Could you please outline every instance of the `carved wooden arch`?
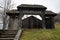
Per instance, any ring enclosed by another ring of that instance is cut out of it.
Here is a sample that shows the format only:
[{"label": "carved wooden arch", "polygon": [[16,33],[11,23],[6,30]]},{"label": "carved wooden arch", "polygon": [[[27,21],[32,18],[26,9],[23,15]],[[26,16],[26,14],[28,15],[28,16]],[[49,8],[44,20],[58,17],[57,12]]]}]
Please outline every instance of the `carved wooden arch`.
[{"label": "carved wooden arch", "polygon": [[24,11],[26,10],[22,10],[20,11],[19,12],[19,27],[22,28],[22,19],[20,19],[24,16],[22,15],[40,15],[42,18],[42,26],[45,30],[45,11],[36,11],[36,12],[32,10],[32,11],[29,12],[28,10]]},{"label": "carved wooden arch", "polygon": [[[18,29],[22,28],[22,19],[21,19],[23,15],[26,15],[24,14],[29,15],[40,15],[42,18],[42,26],[45,30],[45,12],[47,8],[41,5],[27,5],[23,6],[25,5],[20,5],[20,7],[17,7],[17,10],[20,12],[18,12],[13,11],[11,15],[11,11],[10,14],[7,15],[14,16],[12,15],[18,15],[19,17],[19,26],[20,28]],[[15,12],[15,14],[13,13]]]}]

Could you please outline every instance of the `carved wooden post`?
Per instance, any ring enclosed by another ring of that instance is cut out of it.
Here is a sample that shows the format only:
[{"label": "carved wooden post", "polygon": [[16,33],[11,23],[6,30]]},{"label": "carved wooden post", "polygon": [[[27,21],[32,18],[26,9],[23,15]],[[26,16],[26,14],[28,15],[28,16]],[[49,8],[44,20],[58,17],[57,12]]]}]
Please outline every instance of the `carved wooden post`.
[{"label": "carved wooden post", "polygon": [[19,28],[18,23],[18,16],[16,16],[13,18],[13,22],[12,27],[14,30],[18,30],[18,26]]},{"label": "carved wooden post", "polygon": [[12,16],[10,16],[9,21],[9,25],[8,29],[11,29],[12,25]]},{"label": "carved wooden post", "polygon": [[46,29],[45,24],[45,11],[41,11],[42,15],[41,13],[42,19],[42,26],[45,30]]},{"label": "carved wooden post", "polygon": [[54,25],[54,17],[50,17],[52,18],[49,20],[51,20],[51,24],[52,28],[56,27]]},{"label": "carved wooden post", "polygon": [[11,25],[10,26],[11,22],[11,17],[9,15],[9,19],[8,28],[9,30],[9,28]]},{"label": "carved wooden post", "polygon": [[24,15],[20,14],[19,17],[19,27],[21,30],[22,26],[22,16]]}]

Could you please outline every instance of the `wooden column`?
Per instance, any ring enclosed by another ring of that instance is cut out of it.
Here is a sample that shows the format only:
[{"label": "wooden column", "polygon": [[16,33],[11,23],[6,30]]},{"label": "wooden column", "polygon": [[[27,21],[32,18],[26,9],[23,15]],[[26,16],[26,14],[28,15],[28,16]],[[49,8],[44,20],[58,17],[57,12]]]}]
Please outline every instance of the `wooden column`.
[{"label": "wooden column", "polygon": [[51,17],[51,24],[52,28],[56,27],[54,25],[54,17]]},{"label": "wooden column", "polygon": [[20,14],[19,17],[19,29],[23,28],[22,27],[22,16],[24,15]]},{"label": "wooden column", "polygon": [[10,16],[9,21],[9,25],[8,29],[11,30],[12,28],[13,23],[13,19],[12,16]]},{"label": "wooden column", "polygon": [[11,22],[11,17],[9,17],[8,29],[9,29]]},{"label": "wooden column", "polygon": [[18,17],[15,16],[13,21],[14,21],[12,25],[12,27],[14,30],[18,30],[19,26],[18,25]]},{"label": "wooden column", "polygon": [[45,11],[41,11],[42,23],[43,30],[44,29],[46,29],[45,24]]},{"label": "wooden column", "polygon": [[8,29],[11,30],[18,30],[19,26],[18,25],[18,17],[14,16],[10,16],[9,21],[8,27],[9,25]]}]

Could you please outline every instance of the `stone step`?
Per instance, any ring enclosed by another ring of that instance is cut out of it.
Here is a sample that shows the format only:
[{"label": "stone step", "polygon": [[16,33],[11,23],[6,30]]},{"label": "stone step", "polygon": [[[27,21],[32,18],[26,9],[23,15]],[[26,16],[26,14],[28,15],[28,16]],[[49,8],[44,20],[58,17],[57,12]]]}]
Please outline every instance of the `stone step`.
[{"label": "stone step", "polygon": [[19,30],[0,30],[0,40],[13,40],[15,37],[18,31]]},{"label": "stone step", "polygon": [[2,33],[17,33],[17,31],[5,31]]},{"label": "stone step", "polygon": [[15,38],[0,38],[0,40],[13,40]]},{"label": "stone step", "polygon": [[14,35],[0,35],[0,38],[14,38],[16,36]]},{"label": "stone step", "polygon": [[0,30],[1,32],[4,31],[5,33],[5,31],[9,32],[14,31],[19,31],[17,30]]},{"label": "stone step", "polygon": [[1,33],[1,35],[16,35],[16,33]]},{"label": "stone step", "polygon": [[16,34],[17,32],[17,30],[3,30],[5,31],[1,30],[3,31],[0,30],[1,31],[0,34]]}]

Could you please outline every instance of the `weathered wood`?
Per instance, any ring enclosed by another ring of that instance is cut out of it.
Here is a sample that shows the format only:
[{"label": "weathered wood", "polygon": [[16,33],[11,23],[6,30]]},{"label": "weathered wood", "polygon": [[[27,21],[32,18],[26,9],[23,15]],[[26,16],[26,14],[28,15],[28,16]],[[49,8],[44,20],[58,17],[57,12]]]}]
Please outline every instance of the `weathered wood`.
[{"label": "weathered wood", "polygon": [[41,11],[42,22],[42,26],[45,30],[46,29],[45,24],[45,11]]},{"label": "weathered wood", "polygon": [[22,16],[24,15],[20,14],[19,17],[19,27],[21,30],[22,26]]},{"label": "weathered wood", "polygon": [[45,20],[46,23],[45,24],[47,29],[51,29],[55,27],[54,24],[54,17],[46,17]]},{"label": "weathered wood", "polygon": [[12,29],[13,20],[12,16],[10,16],[9,21],[9,25],[8,29]]},{"label": "weathered wood", "polygon": [[12,27],[14,30],[18,30],[19,26],[18,27],[18,22],[19,22],[17,17],[15,17],[14,20]]},{"label": "weathered wood", "polygon": [[40,15],[41,13],[41,11],[37,11],[31,10],[21,10],[23,11],[22,14],[25,15]]},{"label": "weathered wood", "polygon": [[21,28],[42,28],[42,20],[40,20],[37,18],[33,16],[31,16],[27,18],[22,20],[23,21],[22,25],[23,27]]},{"label": "weathered wood", "polygon": [[18,25],[18,21],[19,23],[18,19],[19,21],[18,17],[14,16],[16,17],[10,16],[9,25],[9,29],[12,30],[17,30],[19,26]]},{"label": "weathered wood", "polygon": [[55,28],[54,22],[54,20],[55,22],[54,17],[51,17],[50,21],[51,19],[51,27],[54,28]]}]

